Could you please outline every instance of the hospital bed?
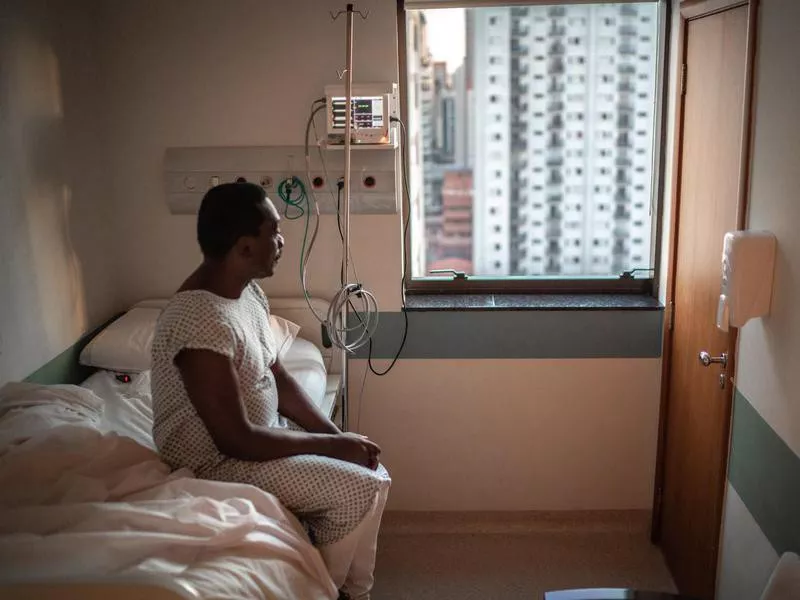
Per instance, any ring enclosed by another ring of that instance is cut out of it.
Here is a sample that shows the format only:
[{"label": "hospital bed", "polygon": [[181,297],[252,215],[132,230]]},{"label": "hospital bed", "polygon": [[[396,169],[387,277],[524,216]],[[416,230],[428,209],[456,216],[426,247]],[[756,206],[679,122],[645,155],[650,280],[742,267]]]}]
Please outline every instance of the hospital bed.
[{"label": "hospital bed", "polygon": [[[317,550],[312,546],[301,523],[271,495],[251,486],[195,479],[189,471],[172,471],[158,458],[151,435],[152,413],[149,370],[129,373],[100,368],[79,385],[8,384],[0,390],[0,597],[5,599],[50,598],[61,600],[102,598],[172,600],[203,598],[337,598],[337,591]],[[271,299],[272,313],[304,326],[282,354],[282,363],[324,412],[331,414],[342,382],[331,349],[325,347],[319,325],[302,299]],[[148,301],[134,307],[160,310],[164,301]],[[325,303],[315,301],[322,311]]]}]

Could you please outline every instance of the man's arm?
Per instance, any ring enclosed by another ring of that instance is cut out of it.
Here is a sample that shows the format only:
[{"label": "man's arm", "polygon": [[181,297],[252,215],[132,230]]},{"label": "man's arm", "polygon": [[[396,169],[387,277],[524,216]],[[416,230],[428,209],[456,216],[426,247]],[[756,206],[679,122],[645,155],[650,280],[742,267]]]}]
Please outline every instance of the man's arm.
[{"label": "man's arm", "polygon": [[238,376],[230,358],[209,350],[184,350],[176,356],[175,360],[190,399],[220,452],[230,457],[242,460],[263,461],[303,454],[316,454],[344,460],[365,466],[371,466],[377,447],[370,441],[336,431],[329,433],[311,433],[255,426],[248,421],[241,399]]},{"label": "man's arm", "polygon": [[278,360],[273,364],[272,369],[276,380],[279,404],[279,412],[309,432],[323,434],[337,434],[341,432],[329,418],[321,412],[308,395],[287,371]]}]

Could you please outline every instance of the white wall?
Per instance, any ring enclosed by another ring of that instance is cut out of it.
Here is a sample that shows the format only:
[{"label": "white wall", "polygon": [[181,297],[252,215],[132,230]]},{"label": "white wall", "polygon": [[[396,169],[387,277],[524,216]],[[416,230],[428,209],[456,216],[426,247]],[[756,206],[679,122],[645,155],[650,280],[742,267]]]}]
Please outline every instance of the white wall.
[{"label": "white wall", "polygon": [[[383,459],[394,479],[388,507],[394,510],[585,510],[630,509],[647,510],[651,508],[658,420],[660,359],[600,359],[532,360],[505,359],[449,360],[400,360],[388,377],[369,377],[361,394],[365,360],[351,361],[351,424],[382,445]],[[384,369],[386,361],[375,361],[377,368]]]},{"label": "white wall", "polygon": [[[121,276],[115,280],[122,306],[145,297],[164,296],[175,290],[200,259],[194,236],[194,218],[169,215],[160,185],[163,150],[169,146],[248,145],[300,145],[309,107],[344,64],[344,21],[331,22],[328,11],[344,7],[344,2],[303,0],[287,3],[241,0],[231,2],[177,0],[105,4],[102,19],[104,68],[107,74],[111,112],[109,131],[115,242]],[[488,510],[492,509],[649,508],[655,459],[659,365],[658,359],[608,361],[594,359],[569,361],[401,361],[389,377],[368,379],[363,397],[362,430],[382,444],[395,480],[390,505],[394,509]],[[399,216],[354,216],[353,254],[363,281],[376,293],[382,310],[399,310],[401,224]],[[355,81],[397,81],[396,14],[394,1],[358,2],[358,8],[370,8],[369,20],[356,23]],[[323,219],[319,253],[310,270],[311,293],[328,297],[337,288],[339,252],[333,219]],[[288,248],[278,274],[264,285],[272,295],[298,295],[297,270],[301,232],[297,223],[284,224]],[[354,361],[350,389],[353,399],[359,398],[364,361]]]},{"label": "white wall", "polygon": [[104,160],[102,82],[96,66],[95,30],[89,17],[91,4],[85,1],[71,3],[40,0],[13,0],[0,3],[0,382],[23,378],[65,349],[90,327],[98,324],[113,311],[114,295],[105,261],[109,239],[106,234],[110,218],[107,170]]},{"label": "white wall", "polygon": [[[167,2],[105,3],[103,17],[104,53],[112,111],[110,129],[114,211],[119,222],[114,235],[124,276],[118,283],[122,301],[127,305],[144,297],[167,296],[176,289],[201,259],[195,239],[195,218],[169,215],[164,200],[161,178],[164,149],[173,146],[302,145],[311,102],[324,94],[324,85],[338,83],[337,71],[345,66],[345,17],[332,21],[328,11],[344,8],[343,2],[300,0],[291,3],[245,0],[233,2],[174,0]],[[357,216],[352,219],[353,250],[361,277],[386,308],[399,307],[400,231],[396,216]],[[354,82],[397,81],[395,3],[374,0],[359,2],[357,8],[370,11],[367,22],[356,17]],[[312,294],[330,297],[338,286],[337,233],[333,217],[323,217],[322,236],[309,276]],[[299,221],[282,224],[289,245],[278,274],[264,285],[272,295],[299,295],[298,266],[302,228]]]},{"label": "white wall", "polygon": [[[771,230],[778,237],[778,255],[774,278],[772,309],[769,317],[749,322],[740,332],[736,385],[764,420],[795,453],[800,455],[800,372],[797,367],[800,356],[800,314],[797,309],[800,302],[800,237],[797,230],[800,225],[800,172],[800,132],[796,113],[800,105],[800,72],[796,59],[800,51],[800,4],[793,0],[761,0],[756,69],[754,146],[750,195],[749,228]],[[719,598],[726,600],[755,600],[757,596],[743,594],[743,590],[760,590],[778,557],[752,516],[735,493],[727,496]]]}]

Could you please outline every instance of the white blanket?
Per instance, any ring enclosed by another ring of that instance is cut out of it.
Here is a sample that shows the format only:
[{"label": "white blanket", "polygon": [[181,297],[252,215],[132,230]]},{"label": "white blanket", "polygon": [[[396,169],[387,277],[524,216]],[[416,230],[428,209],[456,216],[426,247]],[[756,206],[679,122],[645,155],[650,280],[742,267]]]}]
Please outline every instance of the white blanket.
[{"label": "white blanket", "polygon": [[[151,573],[170,574],[194,588],[205,598],[336,598],[336,591],[318,551],[311,546],[296,519],[272,496],[254,487],[193,479],[189,472],[171,472],[153,451],[114,433],[101,433],[95,417],[99,405],[88,390],[71,389],[49,396],[37,395],[35,388],[0,389],[0,582],[38,579],[127,576]],[[46,430],[35,425],[45,423]]]}]

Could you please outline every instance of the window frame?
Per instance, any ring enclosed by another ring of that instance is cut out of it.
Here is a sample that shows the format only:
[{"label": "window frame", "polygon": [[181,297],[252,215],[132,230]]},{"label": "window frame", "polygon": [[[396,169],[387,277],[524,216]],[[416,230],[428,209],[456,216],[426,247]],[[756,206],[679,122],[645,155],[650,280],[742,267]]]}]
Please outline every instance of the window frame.
[{"label": "window frame", "polygon": [[[641,294],[658,298],[658,284],[660,280],[665,195],[668,124],[667,125],[670,76],[671,1],[667,0],[397,0],[398,62],[399,72],[398,93],[402,123],[408,123],[407,10],[442,8],[478,8],[496,6],[572,5],[578,3],[594,4],[651,2],[658,5],[660,27],[656,59],[661,61],[656,70],[656,84],[654,117],[653,188],[651,199],[652,246],[650,250],[653,267],[645,271],[653,273],[648,277],[603,276],[561,277],[556,278],[517,276],[494,277],[478,276],[462,278],[452,276],[413,278],[411,272],[411,227],[403,229],[402,247],[404,263],[403,285],[406,294],[553,294]],[[403,188],[403,211],[411,211],[411,199]],[[409,163],[408,149],[404,143],[401,149],[404,170]],[[404,218],[410,220],[411,214],[402,214]]]}]

